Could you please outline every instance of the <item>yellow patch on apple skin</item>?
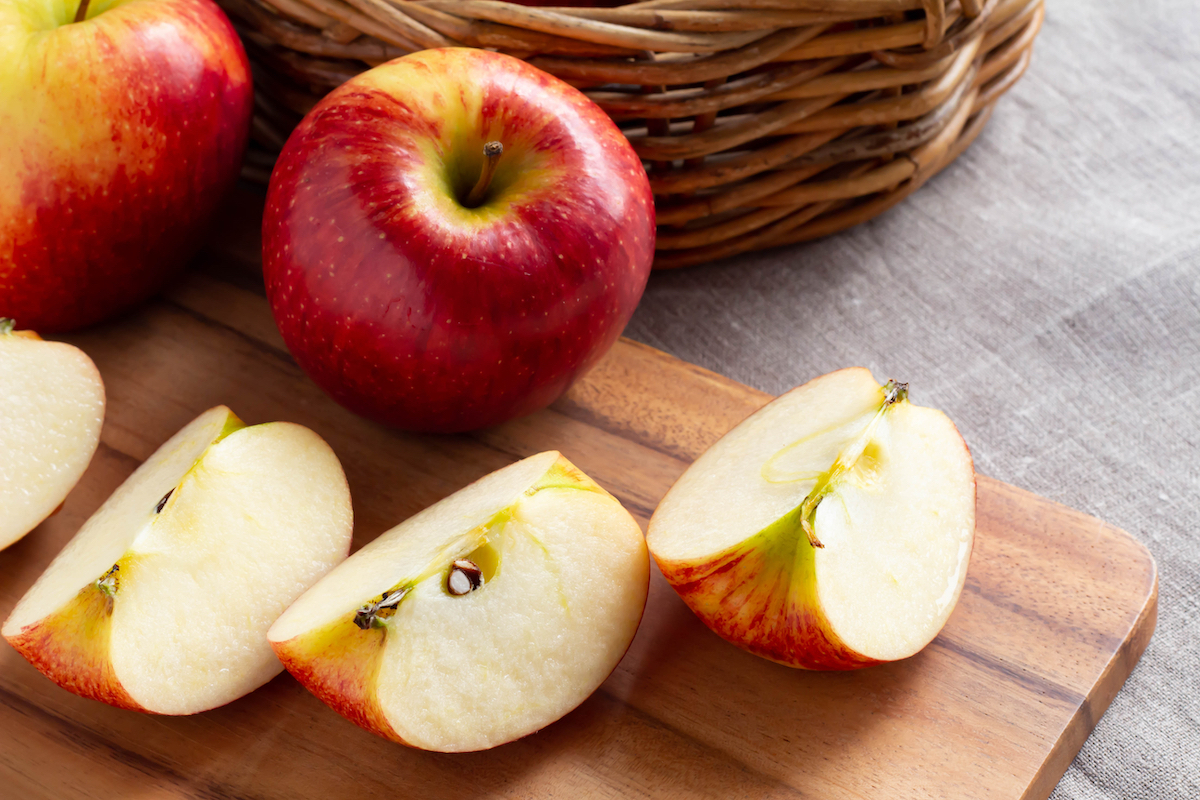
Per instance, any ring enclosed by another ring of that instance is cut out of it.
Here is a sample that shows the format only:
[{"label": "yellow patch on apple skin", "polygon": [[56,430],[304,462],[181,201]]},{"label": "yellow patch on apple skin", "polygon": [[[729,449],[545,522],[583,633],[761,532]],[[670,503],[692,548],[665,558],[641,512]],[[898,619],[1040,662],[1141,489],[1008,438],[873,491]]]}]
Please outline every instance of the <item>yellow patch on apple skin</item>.
[{"label": "yellow patch on apple skin", "polygon": [[353,613],[325,627],[283,642],[273,642],[272,646],[277,656],[291,674],[306,688],[327,705],[354,723],[383,737],[402,744],[407,744],[390,725],[378,703],[376,685],[388,630],[386,625],[374,626],[364,630],[355,624]]},{"label": "yellow patch on apple skin", "polygon": [[526,498],[546,489],[574,489],[595,492],[606,496],[613,497],[601,487],[564,457],[559,455],[558,459],[551,466],[543,476],[523,494]]},{"label": "yellow patch on apple skin", "polygon": [[[116,677],[109,655],[112,612],[115,596],[112,590],[101,589],[99,580],[90,584],[59,610],[7,638],[10,644],[37,669],[61,687],[80,696],[101,701],[118,707],[140,711],[147,711],[129,695]],[[126,558],[116,565],[115,579],[110,582],[119,586],[121,571],[131,567]]]},{"label": "yellow patch on apple skin", "polygon": [[800,525],[802,510],[800,506],[755,535],[709,559],[695,563],[673,562],[655,558],[660,570],[690,608],[719,636],[751,653],[788,666],[813,670],[842,670],[859,668],[879,663],[848,648],[833,631],[816,595],[815,550],[809,543]]}]

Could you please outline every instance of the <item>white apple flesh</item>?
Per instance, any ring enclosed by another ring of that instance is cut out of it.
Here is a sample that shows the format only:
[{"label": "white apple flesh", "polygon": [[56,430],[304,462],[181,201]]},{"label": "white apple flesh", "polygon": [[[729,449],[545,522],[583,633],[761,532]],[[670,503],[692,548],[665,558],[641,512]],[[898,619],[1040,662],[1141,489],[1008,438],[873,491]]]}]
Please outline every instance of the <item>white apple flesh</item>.
[{"label": "white apple flesh", "polygon": [[376,539],[334,570],[290,607],[269,631],[270,640],[289,671],[331,707],[371,731],[409,746],[436,751],[474,751],[511,741],[548,725],[585,700],[615,668],[637,631],[648,591],[649,560],[641,530],[621,504],[556,452],[546,452],[501,469],[432,506]]},{"label": "white apple flesh", "polygon": [[266,639],[267,629],[291,602],[348,554],[352,529],[350,496],[341,466],[331,449],[311,430],[286,422],[245,427],[226,407],[216,407],[190,423],[141,465],[87,522],[18,604],[3,627],[3,636],[44,674],[72,692],[123,707],[166,714],[190,714],[222,705],[260,686],[282,670]]},{"label": "white apple flesh", "polygon": [[89,357],[73,345],[42,340],[30,331],[13,331],[13,321],[0,318],[0,548],[5,548],[35,528],[59,507],[85,471],[99,443],[105,410],[105,393],[100,374]]},{"label": "white apple flesh", "polygon": [[848,669],[913,656],[936,636],[955,606],[965,579],[974,534],[975,480],[970,454],[952,422],[940,411],[910,404],[904,384],[879,385],[866,369],[854,368],[831,373],[781,396],[730,431],[691,466],[662,500],[650,523],[647,543],[663,574],[700,618],[721,636],[751,652],[791,666],[815,669]]}]

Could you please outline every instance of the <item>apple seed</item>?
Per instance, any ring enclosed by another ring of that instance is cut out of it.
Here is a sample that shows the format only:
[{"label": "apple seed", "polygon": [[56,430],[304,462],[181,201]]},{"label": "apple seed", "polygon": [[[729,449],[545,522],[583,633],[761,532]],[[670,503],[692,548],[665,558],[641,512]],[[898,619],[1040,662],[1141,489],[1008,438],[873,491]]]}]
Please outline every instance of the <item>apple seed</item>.
[{"label": "apple seed", "polygon": [[468,559],[459,559],[453,562],[452,567],[447,577],[447,590],[451,595],[460,596],[467,594],[482,586],[484,581],[481,569],[472,561]]},{"label": "apple seed", "polygon": [[173,494],[174,488],[170,489],[158,502],[155,507],[155,513],[158,514],[162,511],[170,497]]}]

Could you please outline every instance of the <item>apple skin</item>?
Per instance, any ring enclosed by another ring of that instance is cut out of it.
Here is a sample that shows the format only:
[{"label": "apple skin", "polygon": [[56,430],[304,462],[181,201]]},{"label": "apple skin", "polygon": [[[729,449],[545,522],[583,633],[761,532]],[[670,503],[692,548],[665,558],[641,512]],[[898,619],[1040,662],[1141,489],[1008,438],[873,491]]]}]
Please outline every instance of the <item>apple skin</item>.
[{"label": "apple skin", "polygon": [[283,642],[271,643],[274,652],[289,673],[325,704],[362,728],[391,741],[410,746],[390,725],[376,698],[376,682],[382,658],[386,630],[381,628],[362,631],[354,623],[354,613],[321,628]]},{"label": "apple skin", "polygon": [[[127,692],[117,678],[109,657],[109,644],[111,633],[112,600],[93,584],[82,589],[76,597],[56,612],[8,639],[9,644],[43,674],[62,687],[78,695],[130,710],[145,711]],[[118,564],[127,570],[129,559],[122,559]]]},{"label": "apple skin", "polygon": [[[608,350],[629,320],[648,279],[656,239],[653,199],[644,168],[623,135],[602,111],[577,90],[516,58],[483,50],[450,48],[418,52],[363,73],[324,98],[292,134],[272,174],[263,225],[264,277],[274,316],[288,348],[311,378],[343,406],[379,422],[414,431],[457,432],[487,426],[533,412],[551,403]],[[483,144],[494,139],[505,145],[489,193],[478,209],[460,204],[480,173]]]},{"label": "apple skin", "polygon": [[656,563],[668,582],[705,625],[726,640],[754,654],[783,665],[812,670],[852,670],[882,663],[849,649],[834,632],[816,597],[814,551],[798,530],[784,531],[792,526],[788,516],[758,534],[713,558],[692,562],[676,562],[656,558]]},{"label": "apple skin", "polygon": [[0,152],[0,314],[43,332],[60,332],[93,324],[141,302],[159,290],[195,252],[218,202],[237,178],[249,131],[253,97],[248,60],[231,24],[211,0],[117,0],[93,3],[84,22],[68,24],[78,3],[49,0],[10,0],[0,5],[0,128],[7,138]]}]

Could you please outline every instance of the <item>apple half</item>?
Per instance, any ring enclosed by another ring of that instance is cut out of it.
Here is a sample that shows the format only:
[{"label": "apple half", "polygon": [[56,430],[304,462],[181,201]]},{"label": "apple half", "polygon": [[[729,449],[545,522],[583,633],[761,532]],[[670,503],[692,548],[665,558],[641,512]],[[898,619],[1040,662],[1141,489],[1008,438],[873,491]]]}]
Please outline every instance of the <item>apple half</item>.
[{"label": "apple half", "polygon": [[88,466],[99,442],[105,411],[105,392],[100,374],[91,359],[79,349],[66,343],[43,341],[34,331],[15,331],[12,319],[0,319],[0,549],[8,546],[35,528],[59,508]]},{"label": "apple half", "polygon": [[663,574],[693,611],[717,634],[746,650],[782,664],[809,669],[851,669],[913,656],[935,637],[952,611],[964,585],[975,529],[975,479],[971,456],[955,426],[943,412],[910,404],[906,384],[880,385],[865,368],[851,368],[824,375],[778,398],[735,427],[691,465],[662,500],[650,522],[647,544]]},{"label": "apple half", "polygon": [[305,427],[281,422],[247,427],[224,406],[207,411],[175,435],[142,464],[92,516],[17,605],[1,630],[5,639],[39,670],[69,691],[121,707],[164,714],[191,714],[225,704],[260,686],[282,670],[265,635],[284,608],[349,553],[352,523],[350,496],[340,463],[325,441]]},{"label": "apple half", "polygon": [[458,752],[486,749],[534,732],[566,714],[590,695],[616,667],[637,630],[648,592],[649,559],[640,527],[619,502],[556,452],[544,452],[496,471],[425,510],[377,538],[331,572],[285,612],[267,634],[287,669],[321,700],[362,727],[400,743],[427,750]]}]

